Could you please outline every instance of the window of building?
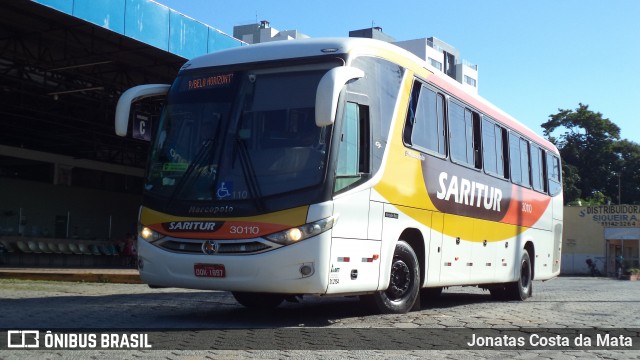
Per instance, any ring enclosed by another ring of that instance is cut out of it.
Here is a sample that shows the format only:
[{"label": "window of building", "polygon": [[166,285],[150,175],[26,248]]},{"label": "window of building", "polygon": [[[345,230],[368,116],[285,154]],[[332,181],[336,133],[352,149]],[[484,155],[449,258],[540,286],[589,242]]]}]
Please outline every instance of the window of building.
[{"label": "window of building", "polygon": [[475,87],[476,87],[477,82],[476,79],[470,77],[466,75],[464,77],[464,82],[469,85]]},{"label": "window of building", "polygon": [[431,65],[432,66],[436,68],[441,71],[442,71],[442,63],[434,59],[430,58],[429,57],[429,61]]},{"label": "window of building", "polygon": [[404,140],[406,144],[420,151],[434,153],[443,156],[446,154],[445,140],[444,105],[444,97],[421,84],[420,82],[416,81],[412,93],[404,133]]}]

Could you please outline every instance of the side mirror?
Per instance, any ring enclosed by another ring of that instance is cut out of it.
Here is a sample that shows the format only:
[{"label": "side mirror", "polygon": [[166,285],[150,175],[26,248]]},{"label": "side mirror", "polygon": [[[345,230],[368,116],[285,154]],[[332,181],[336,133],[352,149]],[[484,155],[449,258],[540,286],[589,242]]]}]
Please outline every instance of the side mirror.
[{"label": "side mirror", "polygon": [[317,127],[322,127],[332,125],[335,121],[336,114],[339,96],[343,86],[350,80],[361,78],[365,76],[364,70],[353,67],[342,66],[331,69],[323,76],[318,85],[316,94],[315,113],[315,119]]},{"label": "side mirror", "polygon": [[125,91],[119,98],[116,108],[115,117],[115,131],[118,136],[126,136],[128,127],[130,110],[132,103],[147,97],[166,95],[171,85],[161,84],[150,84],[148,85],[142,85],[136,86]]}]

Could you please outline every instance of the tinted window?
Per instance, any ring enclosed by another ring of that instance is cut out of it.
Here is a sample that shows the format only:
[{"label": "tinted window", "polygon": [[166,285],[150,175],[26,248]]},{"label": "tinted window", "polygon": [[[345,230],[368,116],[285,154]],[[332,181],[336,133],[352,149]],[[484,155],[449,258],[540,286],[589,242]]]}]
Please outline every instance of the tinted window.
[{"label": "tinted window", "polygon": [[337,162],[336,177],[334,189],[335,192],[348,189],[359,183],[367,178],[369,174],[369,107],[351,102],[347,102],[345,108]]},{"label": "tinted window", "polygon": [[549,183],[549,195],[555,195],[561,192],[562,188],[561,181],[561,177],[560,160],[555,156],[551,154],[547,153],[547,171]]},{"label": "tinted window", "polygon": [[479,154],[480,142],[480,136],[479,115],[453,101],[449,103],[449,117],[451,156],[454,161],[472,166],[477,168],[481,168],[481,163]]},{"label": "tinted window", "polygon": [[521,184],[525,186],[530,186],[531,184],[530,180],[529,161],[529,149],[528,145],[529,145],[528,141],[524,140],[525,139],[520,138],[520,151],[522,180]]},{"label": "tinted window", "polygon": [[524,186],[530,186],[529,157],[529,145],[527,141],[516,134],[512,133],[509,135],[510,163],[511,177],[513,182]]},{"label": "tinted window", "polygon": [[369,115],[372,118],[369,124],[371,132],[371,136],[377,146],[373,146],[371,150],[371,171],[374,172],[380,168],[389,133],[392,120],[396,110],[396,106],[404,73],[404,69],[396,64],[385,60],[371,57],[359,57],[354,60],[353,66],[363,70],[368,75],[364,78],[361,78],[348,84],[346,89],[351,93],[362,94],[368,97]]},{"label": "tinted window", "polygon": [[522,174],[521,170],[520,157],[520,146],[519,137],[512,133],[509,136],[509,144],[510,166],[511,178],[514,183],[520,184],[522,181]]},{"label": "tinted window", "polygon": [[463,107],[454,102],[450,102],[449,107],[449,122],[450,130],[451,158],[460,162],[467,162],[467,150],[466,135],[465,112]]},{"label": "tinted window", "polygon": [[499,125],[493,123],[486,118],[483,119],[482,133],[484,164],[485,172],[502,177],[505,175],[504,168],[504,161],[503,130]]},{"label": "tinted window", "polygon": [[419,150],[445,155],[445,151],[444,104],[444,97],[441,95],[423,86],[419,82],[415,82],[409,109],[407,115],[407,119],[404,136],[405,143]]},{"label": "tinted window", "polygon": [[536,190],[542,192],[546,191],[545,171],[544,164],[544,151],[537,146],[532,144],[531,147],[531,165],[532,183],[532,187]]}]

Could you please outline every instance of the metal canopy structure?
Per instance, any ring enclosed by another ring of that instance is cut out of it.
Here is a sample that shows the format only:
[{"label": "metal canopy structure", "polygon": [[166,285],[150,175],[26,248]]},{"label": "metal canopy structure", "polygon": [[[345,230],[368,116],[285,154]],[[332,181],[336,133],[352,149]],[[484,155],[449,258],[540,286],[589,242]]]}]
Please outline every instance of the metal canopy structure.
[{"label": "metal canopy structure", "polygon": [[117,100],[121,92],[132,86],[145,83],[171,83],[185,59],[179,56],[29,0],[11,0],[0,3],[0,145],[15,149],[20,148],[67,156],[76,159],[90,160],[139,168],[144,166],[148,144],[143,141],[117,137],[114,133],[114,112]]}]

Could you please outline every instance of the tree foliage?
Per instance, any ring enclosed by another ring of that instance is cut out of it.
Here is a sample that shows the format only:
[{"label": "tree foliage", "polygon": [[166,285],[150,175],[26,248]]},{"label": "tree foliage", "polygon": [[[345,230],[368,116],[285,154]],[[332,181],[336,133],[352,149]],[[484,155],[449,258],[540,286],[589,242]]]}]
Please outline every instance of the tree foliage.
[{"label": "tree foliage", "polygon": [[611,201],[615,203],[621,200],[625,203],[640,203],[640,145],[628,140],[620,140],[620,128],[610,120],[604,117],[601,113],[590,110],[588,106],[581,103],[575,110],[559,109],[558,113],[549,116],[549,120],[542,124],[545,136],[559,148],[563,163],[564,194],[566,203],[582,200],[586,202],[604,202]]},{"label": "tree foliage", "polygon": [[619,195],[624,203],[632,203],[636,204],[640,203],[640,145],[634,142],[625,139],[618,142],[614,145],[614,152],[618,158],[617,169],[621,177],[612,179],[620,189]]}]

